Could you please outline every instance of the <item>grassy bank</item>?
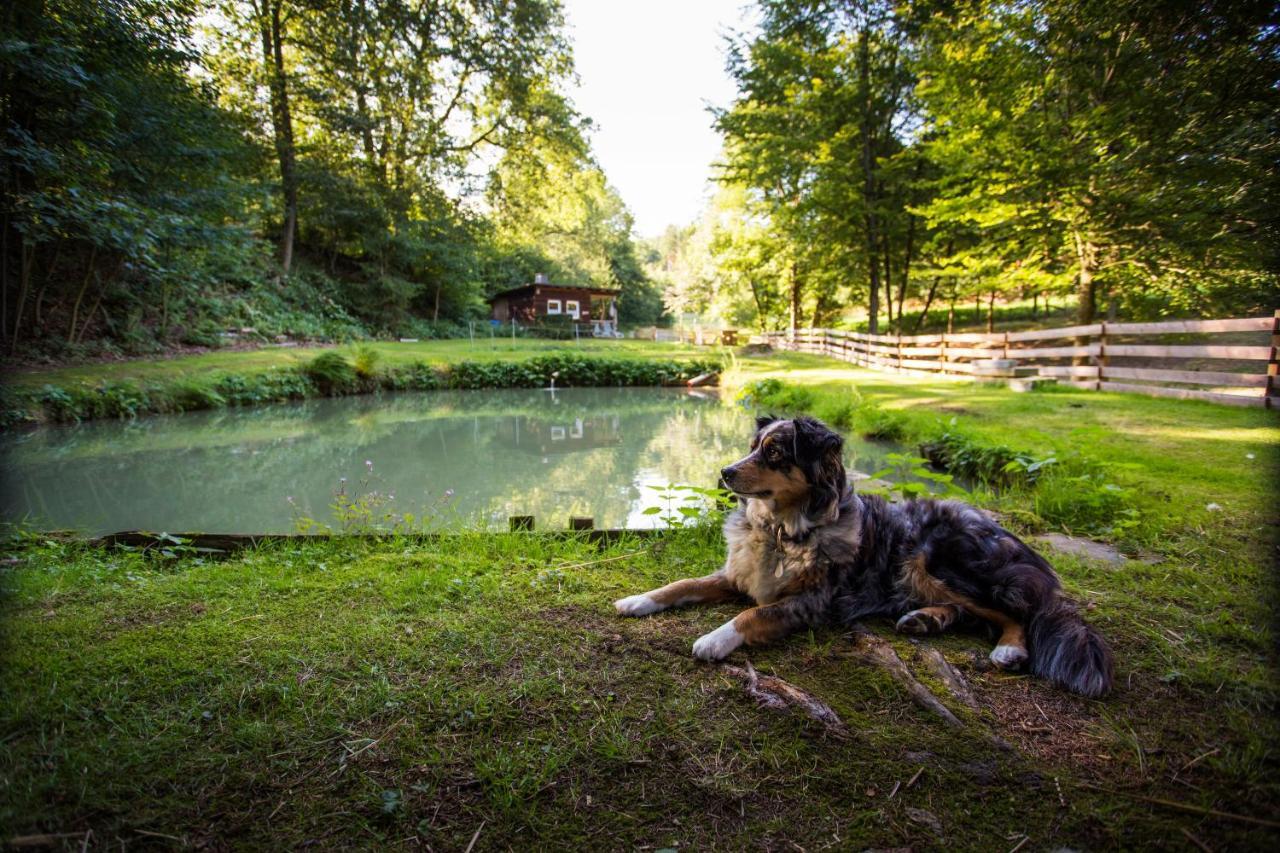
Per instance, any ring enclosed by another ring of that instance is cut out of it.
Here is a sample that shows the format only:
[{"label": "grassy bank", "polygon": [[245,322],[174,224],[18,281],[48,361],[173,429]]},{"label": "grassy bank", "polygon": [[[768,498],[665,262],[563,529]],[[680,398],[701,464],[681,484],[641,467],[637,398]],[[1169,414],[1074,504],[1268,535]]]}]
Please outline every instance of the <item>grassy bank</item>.
[{"label": "grassy bank", "polygon": [[[193,554],[172,559],[34,541],[5,572],[0,769],[6,784],[0,821],[8,836],[69,832],[56,843],[78,848],[87,830],[96,846],[126,842],[250,847],[359,846],[416,842],[461,850],[479,829],[478,850],[517,846],[730,849],[759,846],[900,846],[1004,849],[1030,834],[1032,846],[1131,847],[1192,833],[1211,845],[1263,846],[1270,830],[1098,791],[1093,786],[1255,816],[1273,815],[1277,797],[1265,723],[1244,743],[1228,718],[1240,708],[1230,693],[1209,707],[1198,693],[1133,661],[1123,640],[1121,686],[1114,699],[1092,703],[1067,697],[1041,683],[979,669],[986,643],[970,635],[929,640],[966,674],[978,697],[977,711],[954,705],[965,729],[955,732],[913,705],[886,673],[843,655],[848,639],[826,630],[748,655],[754,664],[822,697],[850,727],[852,738],[836,740],[803,716],[759,708],[730,674],[692,661],[688,645],[734,612],[728,605],[625,621],[611,614],[612,598],[716,565],[722,551],[717,538],[692,530],[655,543],[625,542],[607,549],[517,536],[470,537],[444,545],[334,541],[272,547],[216,561]],[[1129,625],[1107,593],[1108,577],[1074,561],[1059,562],[1073,590],[1098,604],[1092,618],[1114,636]],[[917,648],[894,638],[908,662]]]},{"label": "grassy bank", "polygon": [[[849,429],[935,446],[945,435],[957,464],[1000,469],[999,487],[974,486],[973,499],[1001,511],[1021,533],[1066,529],[1112,542],[1134,558],[1118,564],[1047,550],[1069,591],[1117,650],[1117,689],[1104,701],[1080,701],[1036,680],[990,671],[987,639],[967,632],[913,643],[872,625],[963,723],[955,730],[917,706],[886,671],[856,658],[849,634],[826,629],[730,656],[808,691],[830,705],[851,731],[840,739],[799,713],[759,707],[727,669],[693,662],[689,645],[736,612],[731,604],[623,621],[612,614],[612,599],[718,566],[724,548],[713,528],[605,547],[519,535],[469,536],[432,542],[331,540],[280,544],[225,557],[176,550],[171,558],[34,537],[13,542],[0,569],[0,839],[47,832],[66,848],[131,843],[249,847],[430,845],[432,849],[679,847],[697,849],[787,848],[1126,849],[1167,846],[1265,850],[1280,841],[1273,819],[1280,806],[1273,619],[1274,479],[1280,434],[1274,414],[1207,404],[1070,390],[1018,395],[998,387],[913,380],[862,371],[818,357],[781,354],[742,359],[727,378],[767,410],[807,410]],[[927,649],[939,649],[974,689],[975,708],[951,699],[924,663]]]},{"label": "grassy bank", "polygon": [[707,350],[639,342],[592,341],[570,344],[523,339],[476,342],[439,341],[422,344],[370,344],[338,349],[273,349],[90,365],[45,371],[8,373],[0,402],[0,426],[27,422],[68,421],[253,405],[286,400],[390,390],[415,390],[547,387],[553,378],[558,386],[670,385],[721,367],[719,359]]}]

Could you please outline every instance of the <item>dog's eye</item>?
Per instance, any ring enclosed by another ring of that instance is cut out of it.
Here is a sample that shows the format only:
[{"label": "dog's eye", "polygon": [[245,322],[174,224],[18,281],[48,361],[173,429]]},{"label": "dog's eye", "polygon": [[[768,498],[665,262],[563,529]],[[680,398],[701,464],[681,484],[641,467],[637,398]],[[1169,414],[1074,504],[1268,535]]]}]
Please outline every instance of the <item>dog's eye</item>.
[{"label": "dog's eye", "polygon": [[783,454],[780,448],[775,444],[768,446],[765,454],[767,459],[770,461],[777,461],[781,460]]}]

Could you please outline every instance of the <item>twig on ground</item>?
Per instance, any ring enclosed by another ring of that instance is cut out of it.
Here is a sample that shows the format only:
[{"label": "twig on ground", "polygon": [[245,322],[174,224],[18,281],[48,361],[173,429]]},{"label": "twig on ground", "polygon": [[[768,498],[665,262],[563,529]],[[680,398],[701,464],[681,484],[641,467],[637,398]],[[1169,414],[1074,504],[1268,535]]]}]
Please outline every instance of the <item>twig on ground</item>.
[{"label": "twig on ground", "polygon": [[1214,853],[1214,851],[1206,844],[1184,827],[1179,827],[1180,831],[1187,839],[1191,843],[1196,847],[1206,853]]},{"label": "twig on ground", "polygon": [[1123,791],[1105,788],[1079,781],[1076,786],[1108,794],[1121,796],[1140,801],[1160,805],[1179,810],[1231,820],[1255,824],[1272,828],[1280,828],[1280,822],[1245,815],[1241,815],[1161,798],[1152,797]]},{"label": "twig on ground", "polygon": [[1023,847],[1030,839],[1030,835],[1024,835],[1022,839],[1012,848],[1010,849],[1009,853],[1015,853]]},{"label": "twig on ground", "polygon": [[810,717],[824,726],[829,734],[841,739],[846,739],[851,736],[846,726],[836,713],[825,703],[803,690],[775,676],[760,676],[748,660],[743,668],[726,664],[721,668],[729,674],[744,679],[746,692],[762,706],[778,710],[791,706],[798,707]]},{"label": "twig on ground", "polygon": [[906,784],[906,789],[909,789],[913,786],[923,773],[925,768],[921,766]]},{"label": "twig on ground", "polygon": [[1204,759],[1220,752],[1220,748],[1214,748],[1204,753],[1189,761],[1180,768],[1178,772],[1180,773],[1193,767]]},{"label": "twig on ground", "polygon": [[621,555],[589,561],[577,563],[557,565],[550,567],[561,571],[571,569],[577,569],[620,560],[632,557],[642,553],[642,551],[633,551]]},{"label": "twig on ground", "polygon": [[464,853],[471,853],[488,819],[484,819],[479,826],[473,835]]}]

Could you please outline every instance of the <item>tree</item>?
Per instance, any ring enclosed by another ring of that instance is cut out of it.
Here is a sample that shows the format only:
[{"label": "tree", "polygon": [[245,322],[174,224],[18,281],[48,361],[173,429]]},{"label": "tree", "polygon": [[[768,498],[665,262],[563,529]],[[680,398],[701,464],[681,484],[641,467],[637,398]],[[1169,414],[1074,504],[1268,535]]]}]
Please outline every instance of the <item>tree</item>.
[{"label": "tree", "polygon": [[1016,283],[1021,273],[1053,277],[1064,265],[1073,268],[1080,324],[1093,322],[1100,294],[1145,284],[1161,290],[1175,275],[1185,289],[1189,279],[1210,280],[1265,266],[1275,236],[1276,144],[1274,129],[1280,36],[1269,3],[1179,3],[1055,0],[1030,4],[998,2],[967,4],[935,19],[929,31],[921,95],[928,110],[932,138],[926,145],[945,178],[926,214],[931,222],[964,221],[980,229],[982,254],[999,260],[1007,283]]}]

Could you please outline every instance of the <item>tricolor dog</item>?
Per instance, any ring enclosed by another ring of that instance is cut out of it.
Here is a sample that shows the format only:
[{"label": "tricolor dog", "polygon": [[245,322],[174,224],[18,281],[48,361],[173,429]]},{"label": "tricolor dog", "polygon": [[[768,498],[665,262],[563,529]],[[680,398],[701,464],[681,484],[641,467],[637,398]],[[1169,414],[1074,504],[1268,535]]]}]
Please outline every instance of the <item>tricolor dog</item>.
[{"label": "tricolor dog", "polygon": [[847,482],[840,436],[813,418],[778,419],[761,417],[747,456],[722,470],[723,483],[741,499],[723,526],[728,556],[722,569],[705,577],[682,580],[614,603],[620,615],[643,616],[672,607],[747,597],[756,604],[693,643],[693,656],[710,661],[723,659],[740,646],[769,643],[799,629],[827,624],[847,625],[872,617],[892,617],[901,633],[924,634],[944,631],[962,619],[980,620],[994,626],[1000,637],[989,658],[1001,669],[1025,668],[1078,694],[1097,698],[1111,688],[1113,663],[1108,645],[1061,594],[1060,584],[1050,565],[1026,544],[973,507],[953,500],[917,499],[894,505],[877,496],[856,494]]}]

